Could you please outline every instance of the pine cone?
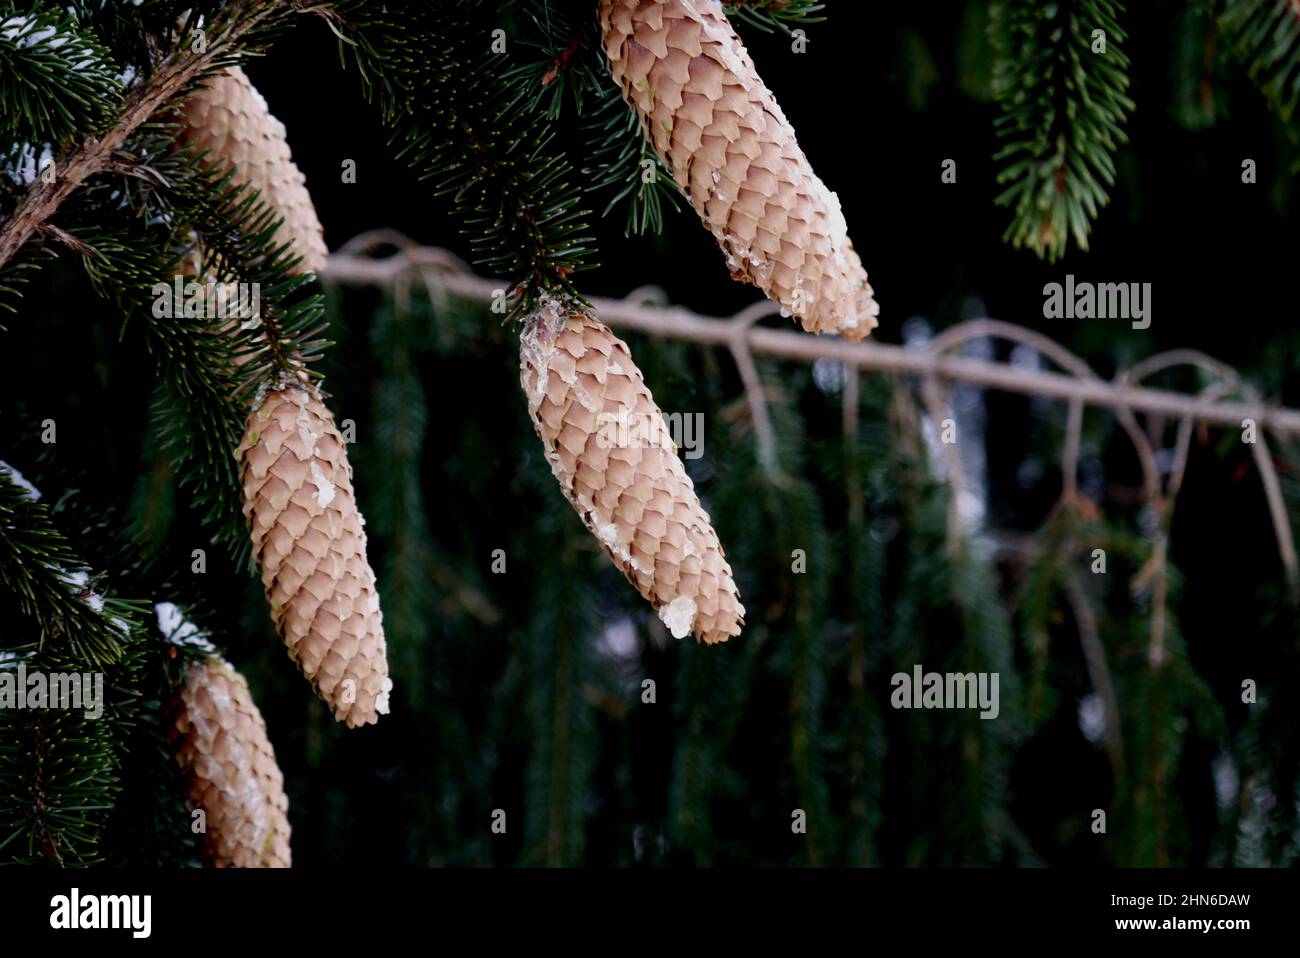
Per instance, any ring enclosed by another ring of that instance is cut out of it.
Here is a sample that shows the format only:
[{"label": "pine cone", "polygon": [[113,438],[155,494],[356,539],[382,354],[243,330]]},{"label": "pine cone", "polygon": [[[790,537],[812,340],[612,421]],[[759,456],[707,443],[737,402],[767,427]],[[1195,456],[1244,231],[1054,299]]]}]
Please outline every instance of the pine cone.
[{"label": "pine cone", "polygon": [[812,332],[834,332],[857,341],[874,329],[879,309],[859,258],[850,242],[838,197],[815,175],[779,105],[763,82],[717,0],[602,0],[600,9],[603,43],[614,77],[641,118],[646,135],[689,201],[721,246],[733,278],[756,285]]},{"label": "pine cone", "polygon": [[245,678],[216,656],[190,666],[183,686],[173,707],[170,737],[187,784],[187,800],[191,810],[202,809],[205,815],[204,858],[214,867],[291,867],[290,831],[283,781],[263,719],[250,695]]},{"label": "pine cone", "polygon": [[208,80],[206,87],[196,92],[184,105],[180,141],[207,152],[203,162],[210,167],[225,169],[233,165],[237,169],[235,180],[259,191],[262,199],[283,222],[276,235],[278,243],[291,242],[293,254],[303,257],[297,270],[316,272],[323,270],[328,253],[320,223],[305,184],[305,178],[293,161],[283,125],[270,114],[266,103],[239,67],[233,65],[225,73]]},{"label": "pine cone", "polygon": [[521,337],[521,382],[536,431],[544,443],[549,464],[570,502],[618,567],[654,607],[675,638],[693,632],[706,643],[722,642],[740,633],[744,612],[719,540],[668,435],[662,415],[624,343],[592,315],[579,307],[567,308],[551,298],[527,321]]},{"label": "pine cone", "polygon": [[236,456],[241,462],[245,514],[274,620],[294,660],[337,716],[351,727],[372,723],[388,711],[389,678],[384,633],[373,571],[367,561],[364,521],[356,506],[345,445],[318,391],[308,384],[294,383],[270,391],[251,413]]}]

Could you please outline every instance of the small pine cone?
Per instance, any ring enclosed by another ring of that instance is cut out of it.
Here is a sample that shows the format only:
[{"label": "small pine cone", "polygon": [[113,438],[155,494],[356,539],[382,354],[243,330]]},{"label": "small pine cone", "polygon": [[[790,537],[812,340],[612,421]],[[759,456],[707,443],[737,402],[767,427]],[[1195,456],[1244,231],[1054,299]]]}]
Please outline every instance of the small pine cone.
[{"label": "small pine cone", "polygon": [[521,381],[531,417],[554,475],[582,520],[627,578],[652,605],[675,638],[692,633],[707,643],[722,642],[740,633],[744,610],[717,535],[669,436],[662,414],[625,344],[590,313],[549,299],[527,321],[521,337]]},{"label": "small pine cone", "polygon": [[204,857],[214,867],[291,867],[290,828],[282,776],[261,715],[251,697],[244,677],[217,656],[189,666],[185,683],[173,705],[170,738],[187,784],[187,800],[191,810],[202,809],[205,816]]},{"label": "small pine cone", "polygon": [[302,174],[292,159],[284,125],[270,114],[266,102],[239,67],[233,66],[221,75],[212,78],[186,102],[181,120],[181,142],[207,152],[203,162],[212,168],[236,167],[236,182],[260,191],[261,199],[284,221],[276,235],[277,242],[292,242],[292,253],[303,257],[297,270],[316,272],[323,270],[328,253],[323,232]]},{"label": "small pine cone", "polygon": [[838,333],[857,341],[874,329],[879,309],[859,257],[852,246],[838,197],[815,175],[786,118],[716,0],[601,0],[600,13],[604,47],[615,79],[640,116],[646,135],[697,213],[718,241],[734,279],[754,284],[796,318],[806,331]]},{"label": "small pine cone", "polygon": [[367,560],[364,520],[356,506],[344,441],[315,387],[294,383],[270,391],[249,416],[243,440],[235,453],[241,464],[245,514],[274,620],[294,660],[338,718],[352,727],[377,722],[378,714],[387,714],[390,688],[382,619],[373,572]]}]

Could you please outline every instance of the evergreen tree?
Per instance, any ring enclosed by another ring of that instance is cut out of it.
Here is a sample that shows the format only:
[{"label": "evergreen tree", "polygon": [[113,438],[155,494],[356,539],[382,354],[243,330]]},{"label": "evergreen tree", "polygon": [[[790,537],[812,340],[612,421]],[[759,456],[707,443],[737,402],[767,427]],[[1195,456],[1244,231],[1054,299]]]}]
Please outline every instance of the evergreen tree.
[{"label": "evergreen tree", "polygon": [[[695,344],[612,330],[600,314],[598,266],[657,249],[636,273],[670,272],[683,256],[657,235],[706,229],[712,272],[758,288],[796,328],[852,341],[891,326],[889,271],[864,269],[891,244],[846,209],[781,107],[790,87],[763,81],[773,44],[797,45],[842,10],[807,0],[400,0],[0,1],[0,850],[0,861],[26,865],[548,864],[1292,864],[1300,853],[1300,744],[1295,735],[1297,603],[1287,564],[1252,558],[1252,657],[1226,661],[1196,623],[1197,500],[1177,510],[1193,426],[1039,417],[1023,430],[1027,463],[1072,448],[1043,508],[1019,511],[1024,534],[1010,543],[962,511],[969,442],[949,465],[940,430],[969,406],[897,374],[862,380],[850,361],[755,358],[743,321]],[[957,78],[996,145],[986,204],[1011,207],[1006,243],[1051,260],[1080,252],[1117,192],[1136,109],[1128,12],[1110,0],[967,0],[951,43]],[[363,290],[340,281],[288,132],[254,84],[289,44],[328,35],[334,62],[369,108],[367,116],[460,234],[478,272],[498,278],[486,303],[450,260],[424,261],[389,234],[408,266]],[[1169,24],[1170,115],[1207,136],[1252,84],[1249,109],[1273,110],[1279,168],[1295,162],[1300,23],[1285,3],[1228,0],[1187,3]],[[1226,439],[1194,465],[1261,479],[1244,498],[1264,517],[1251,543],[1283,541],[1296,450],[1240,451]],[[997,718],[900,708],[896,681],[914,670],[1000,677]],[[708,443],[606,441],[621,411],[662,426],[661,406],[701,412]],[[1176,455],[1127,496],[1079,486],[1079,453],[1130,479],[1152,442]],[[913,23],[899,99],[921,109],[938,73],[927,51],[941,42]],[[49,707],[56,676],[102,680],[102,707]],[[1294,356],[1258,360],[1259,379],[1286,396]],[[1115,840],[1090,843],[1090,812],[1108,809]],[[1254,388],[1223,375],[1202,383],[1256,402]],[[1036,761],[1065,754],[1061,777],[1036,775]],[[829,102],[842,90],[794,90]]]}]

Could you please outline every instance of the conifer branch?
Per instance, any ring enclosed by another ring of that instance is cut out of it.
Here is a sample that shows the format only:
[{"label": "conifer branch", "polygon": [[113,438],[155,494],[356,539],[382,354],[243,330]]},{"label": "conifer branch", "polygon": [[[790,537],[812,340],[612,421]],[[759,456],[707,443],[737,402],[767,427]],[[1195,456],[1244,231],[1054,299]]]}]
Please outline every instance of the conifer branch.
[{"label": "conifer branch", "polygon": [[1091,224],[1106,202],[1115,178],[1114,152],[1127,138],[1122,128],[1134,105],[1126,93],[1128,60],[1120,46],[1126,37],[1116,20],[1121,6],[1111,0],[1067,0],[1046,4],[1030,0],[1003,0],[995,9],[992,28],[998,55],[993,88],[1001,109],[996,131],[1005,144],[995,155],[995,161],[1006,161],[997,182],[1010,184],[997,199],[998,204],[1013,207],[1013,219],[1003,238],[1054,262],[1064,254],[1071,238],[1085,251]]},{"label": "conifer branch", "polygon": [[37,177],[0,229],[0,268],[4,267],[88,178],[104,170],[113,159],[115,152],[162,107],[179,95],[210,70],[224,63],[241,39],[284,11],[285,3],[241,0],[233,4],[213,29],[202,52],[195,52],[184,42],[177,44],[147,80],[127,98],[115,123],[101,135],[89,134],[66,153],[55,158],[53,178]]}]

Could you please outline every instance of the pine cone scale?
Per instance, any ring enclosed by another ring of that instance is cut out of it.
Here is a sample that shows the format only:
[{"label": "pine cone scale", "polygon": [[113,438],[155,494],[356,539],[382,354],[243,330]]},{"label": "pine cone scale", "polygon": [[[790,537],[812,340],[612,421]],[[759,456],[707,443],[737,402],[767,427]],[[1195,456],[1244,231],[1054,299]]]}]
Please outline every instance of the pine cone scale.
[{"label": "pine cone scale", "polygon": [[[527,323],[521,338],[521,382],[535,428],[542,440],[551,470],[582,520],[620,570],[658,612],[676,638],[693,632],[706,643],[721,642],[740,633],[744,611],[715,531],[667,434],[663,418],[624,344],[588,312],[549,301]],[[636,437],[631,431],[653,422],[661,428],[654,442]],[[627,423],[630,442],[611,443],[611,429]]]},{"label": "pine cone scale", "polygon": [[601,0],[600,11],[604,48],[614,77],[640,117],[646,136],[691,204],[720,245],[733,279],[754,284],[798,319],[807,331],[839,333],[851,339],[862,339],[876,324],[877,306],[865,271],[850,242],[838,199],[814,173],[779,105],[762,81],[738,36],[716,3],[691,3],[686,0]]},{"label": "pine cone scale", "polygon": [[328,254],[321,226],[302,174],[292,158],[284,126],[270,113],[266,103],[239,66],[232,66],[224,73],[212,78],[185,103],[181,119],[181,141],[204,153],[201,163],[212,169],[236,168],[236,181],[260,192],[260,197],[283,222],[276,234],[277,243],[290,243],[292,253],[303,258],[297,270],[316,272],[323,270]]},{"label": "pine cone scale", "polygon": [[373,572],[366,558],[366,537],[356,504],[345,447],[329,412],[314,387],[294,383],[268,393],[249,418],[244,439],[237,452],[243,474],[244,510],[273,618],[291,656],[340,720],[351,726],[373,723],[388,710],[390,684],[382,622]]},{"label": "pine cone scale", "polygon": [[214,657],[189,666],[185,683],[173,705],[170,738],[186,782],[188,806],[204,811],[203,854],[207,863],[216,867],[291,867],[290,829],[282,777],[263,721],[243,678],[222,660]]}]

